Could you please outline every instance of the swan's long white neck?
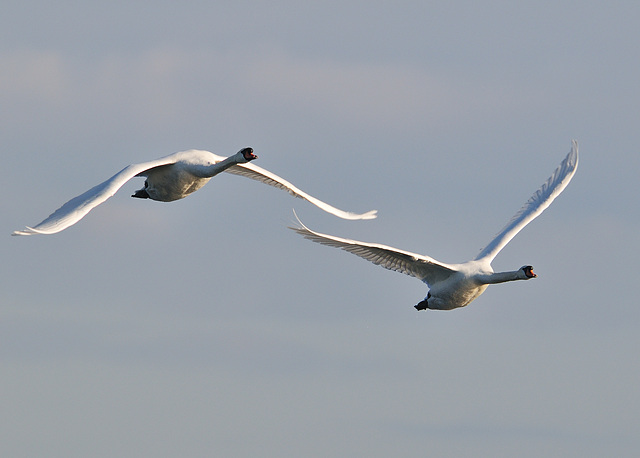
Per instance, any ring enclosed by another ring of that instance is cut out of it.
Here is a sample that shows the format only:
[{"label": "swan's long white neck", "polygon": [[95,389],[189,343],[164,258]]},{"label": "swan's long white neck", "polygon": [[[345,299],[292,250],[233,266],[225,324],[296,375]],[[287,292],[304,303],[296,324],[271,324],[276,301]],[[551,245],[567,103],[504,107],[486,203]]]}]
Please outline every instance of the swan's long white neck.
[{"label": "swan's long white neck", "polygon": [[484,274],[476,276],[476,280],[483,284],[494,284],[512,281],[519,280],[523,280],[528,279],[525,275],[524,277],[522,270],[515,270],[517,271],[497,272],[488,274]]},{"label": "swan's long white neck", "polygon": [[237,164],[241,162],[241,159],[237,157],[238,153],[225,159],[219,162],[203,168],[203,177],[210,178],[226,170],[232,166]]}]

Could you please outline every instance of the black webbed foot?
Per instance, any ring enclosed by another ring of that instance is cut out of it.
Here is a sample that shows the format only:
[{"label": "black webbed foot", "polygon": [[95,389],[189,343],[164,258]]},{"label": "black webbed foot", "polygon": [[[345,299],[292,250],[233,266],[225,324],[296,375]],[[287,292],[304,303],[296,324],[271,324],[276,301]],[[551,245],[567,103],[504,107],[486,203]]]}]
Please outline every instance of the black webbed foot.
[{"label": "black webbed foot", "polygon": [[428,309],[428,299],[431,298],[431,294],[430,291],[429,291],[426,298],[414,306],[418,311]]},{"label": "black webbed foot", "polygon": [[149,181],[145,180],[143,189],[137,190],[131,197],[140,198],[147,199],[145,198],[150,198],[150,197],[146,190],[148,187],[148,182]]},{"label": "black webbed foot", "polygon": [[419,311],[428,309],[428,307],[427,300],[423,300],[416,305],[414,307]]},{"label": "black webbed foot", "polygon": [[147,193],[146,189],[140,189],[142,190],[137,190],[131,197],[147,199],[148,198],[150,198],[149,194]]}]

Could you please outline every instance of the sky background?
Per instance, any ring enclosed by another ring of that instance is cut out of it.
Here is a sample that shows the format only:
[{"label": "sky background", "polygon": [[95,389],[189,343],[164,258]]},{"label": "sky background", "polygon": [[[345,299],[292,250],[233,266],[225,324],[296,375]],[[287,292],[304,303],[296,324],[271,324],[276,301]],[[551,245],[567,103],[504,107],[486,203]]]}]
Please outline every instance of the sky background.
[{"label": "sky background", "polygon": [[[166,1],[26,1],[6,3],[0,18],[0,234],[0,404],[0,455],[9,457],[338,456],[578,457],[635,456],[640,448],[640,316],[635,275],[640,244],[640,215],[638,202],[640,94],[640,3],[631,1],[467,1],[180,2]],[[512,270],[531,263],[539,278],[491,287],[468,307],[448,312],[418,312],[412,307],[426,295],[426,285],[341,251],[311,243],[286,228],[293,223],[293,207],[310,228],[330,234],[390,245],[452,263],[472,259],[556,168],[575,138],[580,142],[580,166],[571,184],[544,214],[528,226],[494,259],[495,270]],[[63,203],[131,164],[196,147],[226,156],[251,145],[260,158],[254,162],[338,208],[360,212],[377,208],[380,217],[370,221],[343,221],[281,191],[238,176],[222,175],[186,199],[168,204],[129,198],[143,180],[133,180],[78,224],[54,236],[9,237],[13,230],[38,223]]]}]

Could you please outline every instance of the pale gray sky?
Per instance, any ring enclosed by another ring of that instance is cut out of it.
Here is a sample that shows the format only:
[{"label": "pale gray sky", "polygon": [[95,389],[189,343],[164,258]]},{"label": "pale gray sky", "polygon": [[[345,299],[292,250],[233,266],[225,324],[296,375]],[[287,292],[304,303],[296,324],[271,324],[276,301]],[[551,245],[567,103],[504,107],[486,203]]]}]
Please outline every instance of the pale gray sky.
[{"label": "pale gray sky", "polygon": [[[1,233],[0,452],[1,456],[235,456],[521,456],[634,456],[640,447],[639,320],[634,273],[640,246],[640,217],[637,198],[640,53],[638,2],[362,2],[332,2],[12,2],[0,16]],[[331,234],[387,244],[452,263],[471,259],[546,179],[569,150],[572,137],[580,140],[580,165],[574,180],[550,208],[518,235],[494,261],[495,269],[508,270],[532,263],[539,279],[491,287],[466,309],[417,313],[413,307],[428,291],[420,281],[379,268],[352,255],[308,242],[289,230],[293,207],[311,228]],[[344,222],[284,193],[237,176],[221,175],[189,198],[168,204],[128,198],[142,181],[134,180],[76,225],[55,236],[9,237],[12,230],[37,223],[66,201],[128,165],[193,147],[228,156],[245,146],[255,147],[259,164],[322,200],[351,211],[379,210],[378,220]]]}]

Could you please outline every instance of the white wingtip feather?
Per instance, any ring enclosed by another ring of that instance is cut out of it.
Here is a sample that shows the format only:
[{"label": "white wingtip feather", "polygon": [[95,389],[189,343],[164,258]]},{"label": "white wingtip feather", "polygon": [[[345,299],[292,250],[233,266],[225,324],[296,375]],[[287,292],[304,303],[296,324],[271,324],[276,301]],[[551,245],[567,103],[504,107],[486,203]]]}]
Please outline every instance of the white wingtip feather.
[{"label": "white wingtip feather", "polygon": [[531,197],[519,211],[482,251],[473,260],[479,260],[483,259],[491,262],[507,243],[523,228],[530,222],[542,213],[567,186],[576,172],[578,164],[578,144],[577,140],[572,140],[572,147],[570,151],[553,173]]},{"label": "white wingtip feather", "polygon": [[295,209],[292,209],[294,215],[299,226],[297,227],[295,227],[289,226],[290,229],[294,230],[303,228],[308,230],[308,229],[302,222],[296,212]]},{"label": "white wingtip feather", "polygon": [[377,210],[372,210],[362,214],[358,214],[350,212],[348,213],[349,217],[345,219],[362,220],[368,220],[377,218]]},{"label": "white wingtip feather", "polygon": [[30,235],[37,234],[40,232],[30,227],[26,226],[24,230],[19,230],[13,231],[11,235],[14,236],[26,236]]}]

